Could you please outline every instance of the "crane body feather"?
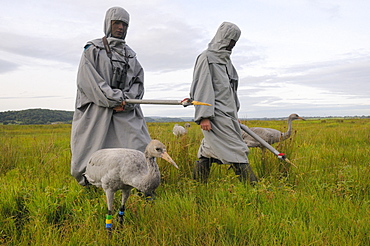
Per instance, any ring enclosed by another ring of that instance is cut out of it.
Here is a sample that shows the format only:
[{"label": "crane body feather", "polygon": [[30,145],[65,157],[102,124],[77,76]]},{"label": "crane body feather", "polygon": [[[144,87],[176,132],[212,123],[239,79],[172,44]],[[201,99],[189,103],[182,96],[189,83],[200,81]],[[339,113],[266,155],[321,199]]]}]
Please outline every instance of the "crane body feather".
[{"label": "crane body feather", "polygon": [[111,212],[113,204],[114,194],[117,190],[122,190],[122,210],[130,194],[132,188],[135,188],[148,195],[153,195],[155,189],[159,186],[161,178],[159,168],[156,162],[156,157],[163,158],[178,168],[176,164],[168,154],[167,154],[165,146],[158,140],[152,140],[148,145],[144,153],[137,150],[121,148],[103,149],[96,151],[91,157],[87,165],[86,171],[84,175],[91,184],[98,187],[102,187],[106,194],[109,214]]},{"label": "crane body feather", "polygon": [[[96,152],[92,155],[86,170],[85,176],[91,184],[105,189],[109,188],[116,191],[122,188],[122,184],[136,188],[144,192],[148,192],[147,190],[143,190],[144,187],[149,187],[158,188],[152,186],[159,186],[160,174],[157,165],[148,165],[145,155],[139,151],[131,149],[123,149],[117,148],[115,149],[103,149]],[[152,185],[147,185],[148,181]],[[151,178],[142,178],[148,176]],[[150,169],[154,169],[149,173]],[[147,165],[143,165],[145,162]]]},{"label": "crane body feather", "polygon": [[[291,136],[292,130],[292,121],[295,120],[300,119],[304,120],[305,119],[301,117],[296,114],[291,114],[288,118],[288,128],[287,132],[282,132],[278,130],[270,128],[254,127],[249,128],[264,140],[271,145],[272,144],[285,140]],[[242,131],[242,136],[244,141],[247,145],[247,146],[252,148],[255,147],[263,148],[263,146],[256,140],[248,134],[246,132]]]}]

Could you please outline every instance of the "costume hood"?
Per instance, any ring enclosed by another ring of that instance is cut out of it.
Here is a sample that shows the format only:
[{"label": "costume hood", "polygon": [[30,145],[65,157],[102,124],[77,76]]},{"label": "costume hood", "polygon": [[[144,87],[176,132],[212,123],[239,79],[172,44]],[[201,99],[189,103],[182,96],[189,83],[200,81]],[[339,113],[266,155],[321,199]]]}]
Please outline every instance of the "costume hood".
[{"label": "costume hood", "polygon": [[218,29],[214,37],[211,41],[208,46],[208,50],[217,51],[225,50],[226,48],[229,44],[231,40],[233,40],[238,41],[239,37],[240,37],[241,33],[240,29],[235,24],[228,22],[223,22]]},{"label": "costume hood", "polygon": [[105,35],[107,38],[111,37],[111,21],[116,20],[122,21],[128,25],[129,25],[129,19],[130,17],[128,12],[124,9],[120,7],[113,7],[109,9],[108,9],[106,13],[104,27],[104,31]]},{"label": "costume hood", "polygon": [[211,41],[208,46],[207,52],[207,56],[210,63],[215,63],[226,64],[230,62],[231,51],[226,50],[231,40],[238,41],[239,37],[240,37],[241,33],[240,29],[235,24],[228,22],[223,22],[218,29],[214,37]]}]

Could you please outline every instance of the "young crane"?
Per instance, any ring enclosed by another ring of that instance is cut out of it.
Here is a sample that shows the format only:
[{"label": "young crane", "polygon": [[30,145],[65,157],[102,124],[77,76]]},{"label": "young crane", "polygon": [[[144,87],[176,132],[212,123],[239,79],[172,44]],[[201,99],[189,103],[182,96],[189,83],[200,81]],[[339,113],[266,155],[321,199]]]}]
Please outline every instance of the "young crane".
[{"label": "young crane", "polygon": [[[251,127],[250,130],[251,130],[259,136],[269,144],[271,145],[275,143],[283,141],[287,139],[291,136],[292,132],[292,121],[295,120],[301,119],[302,120],[306,120],[297,114],[291,114],[288,118],[287,123],[288,121],[288,127],[287,132],[282,132],[278,130],[270,128],[255,127]],[[249,148],[257,147],[261,148],[262,152],[262,159],[264,159],[266,148],[260,143],[244,131],[242,131],[242,138]]]},{"label": "young crane", "polygon": [[[271,145],[272,144],[283,141],[290,137],[292,133],[292,121],[295,120],[302,119],[300,120],[305,120],[305,119],[296,114],[291,114],[288,118],[288,128],[287,132],[282,132],[278,130],[270,128],[254,127],[249,128],[264,140]],[[259,142],[249,135],[246,132],[242,131],[242,136],[244,140],[248,147],[258,147],[262,148],[263,147]]]},{"label": "young crane", "polygon": [[184,127],[177,124],[175,124],[175,126],[173,128],[173,134],[176,136],[181,136],[187,134],[187,132],[188,130],[186,129],[190,127],[190,124],[189,123],[185,123]]},{"label": "young crane", "polygon": [[147,146],[144,153],[137,150],[121,148],[103,149],[96,151],[91,157],[87,165],[85,176],[90,183],[98,187],[102,187],[106,194],[107,199],[108,213],[106,223],[106,228],[109,229],[112,227],[112,209],[114,197],[114,193],[118,190],[122,190],[122,201],[119,213],[119,222],[123,224],[123,217],[125,209],[125,204],[130,194],[132,188],[136,188],[148,196],[152,196],[154,191],[160,185],[160,173],[159,168],[156,162],[156,157],[162,158],[169,162],[177,168],[179,168],[166,151],[166,147],[159,140],[152,140]]}]

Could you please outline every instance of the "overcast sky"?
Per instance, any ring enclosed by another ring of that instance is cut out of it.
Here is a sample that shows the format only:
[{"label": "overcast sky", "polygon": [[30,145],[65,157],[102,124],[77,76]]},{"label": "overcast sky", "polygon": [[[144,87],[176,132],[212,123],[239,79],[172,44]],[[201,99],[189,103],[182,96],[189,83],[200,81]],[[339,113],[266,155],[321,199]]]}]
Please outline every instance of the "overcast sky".
[{"label": "overcast sky", "polygon": [[[212,0],[134,0],[72,0],[2,0],[0,10],[0,111],[42,108],[74,111],[77,67],[86,42],[103,36],[103,22],[106,10],[113,6],[122,6],[132,15],[126,41],[135,51],[145,71],[145,99],[175,99],[180,100],[189,96],[193,68],[197,55],[205,49],[221,23],[227,21],[237,24],[243,33],[233,51],[231,58],[239,74],[240,82],[238,93],[241,104],[239,118],[284,117],[294,112],[302,116],[341,116],[370,115],[370,0],[230,0],[226,1]],[[186,108],[181,106],[143,105],[144,116],[192,117],[195,109],[191,106]]]}]

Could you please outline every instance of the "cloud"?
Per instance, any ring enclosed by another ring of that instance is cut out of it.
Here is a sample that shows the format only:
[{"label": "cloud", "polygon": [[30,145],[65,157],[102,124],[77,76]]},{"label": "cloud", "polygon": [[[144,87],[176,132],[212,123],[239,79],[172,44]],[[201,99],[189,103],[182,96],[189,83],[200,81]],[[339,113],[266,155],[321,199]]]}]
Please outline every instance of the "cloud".
[{"label": "cloud", "polygon": [[0,73],[4,73],[16,70],[18,67],[19,66],[15,63],[7,61],[0,59]]},{"label": "cloud", "polygon": [[[19,35],[14,33],[8,33],[0,32],[0,36],[5,37],[0,42],[0,50],[1,50],[10,54],[5,57],[8,59],[12,59],[13,55],[25,56],[25,57],[56,61],[74,64],[79,60],[79,56],[82,51],[78,52],[77,47],[70,46],[71,40],[59,39],[47,37],[39,37]],[[68,49],[62,48],[67,46]]]},{"label": "cloud", "polygon": [[[356,112],[362,114],[370,113],[370,86],[368,82],[370,79],[370,73],[367,71],[370,66],[370,60],[368,55],[358,56],[347,55],[346,57],[336,60],[299,65],[288,67],[282,69],[276,68],[274,72],[269,75],[259,76],[248,76],[241,79],[238,92],[240,100],[243,106],[241,114],[247,114],[247,112],[252,112],[262,117],[263,111],[270,111],[274,110],[273,114],[277,114],[280,112],[290,113],[294,112],[294,109],[307,112],[314,112],[317,116],[326,111],[332,113],[331,115],[352,115]],[[284,109],[292,109],[288,112]]]},{"label": "cloud", "polygon": [[282,72],[284,74],[280,79],[280,81],[288,81],[292,83],[325,89],[334,93],[348,94],[363,97],[368,97],[370,90],[370,83],[366,82],[370,80],[370,75],[369,71],[370,63],[370,55],[364,55],[357,57],[347,57],[336,60],[333,60],[324,62],[312,63],[300,66],[291,67]]},{"label": "cloud", "polygon": [[128,44],[136,50],[139,59],[147,71],[165,72],[192,67],[198,54],[206,47],[204,40],[208,38],[205,34],[204,30],[187,24],[184,22],[177,20],[171,20],[163,24],[154,24],[133,34],[128,33]]},{"label": "cloud", "polygon": [[[132,5],[132,19],[126,40],[130,46],[135,50],[141,63],[146,71],[167,72],[192,67],[198,54],[207,47],[206,45],[211,38],[207,34],[206,30],[200,28],[186,23],[186,20],[181,19],[177,19],[175,15],[171,13],[162,13],[160,8],[150,8],[151,5],[140,9],[140,15],[136,5]],[[4,37],[0,42],[0,50],[7,52],[9,55],[4,58],[10,60],[13,54],[27,57],[68,63],[72,65],[77,65],[86,42],[103,36],[103,26],[104,16],[106,9],[104,9],[99,16],[94,18],[92,23],[88,23],[92,16],[87,16],[86,13],[73,21],[67,18],[48,22],[44,20],[36,24],[34,19],[32,22],[38,26],[36,33],[18,33],[13,30],[4,30],[0,31],[0,35]],[[160,18],[155,22],[153,22],[153,16],[166,16],[166,18]],[[141,15],[143,10],[151,14],[145,15]]]}]

